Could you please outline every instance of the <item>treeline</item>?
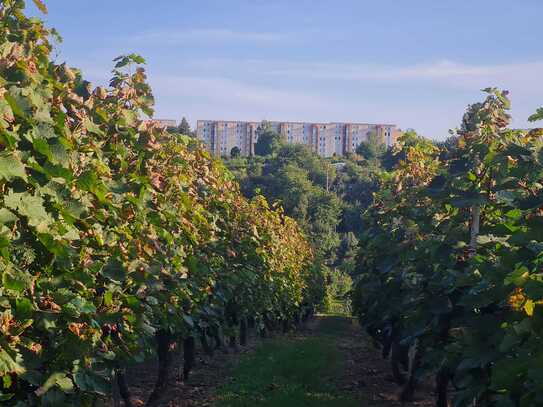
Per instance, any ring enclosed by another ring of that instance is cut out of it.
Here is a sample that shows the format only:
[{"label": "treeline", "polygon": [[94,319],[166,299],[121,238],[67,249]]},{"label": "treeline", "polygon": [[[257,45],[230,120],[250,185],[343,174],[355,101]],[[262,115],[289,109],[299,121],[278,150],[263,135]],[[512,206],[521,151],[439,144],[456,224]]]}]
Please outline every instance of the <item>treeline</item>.
[{"label": "treeline", "polygon": [[[222,341],[220,331],[227,332],[231,342],[245,342],[248,323],[263,332],[279,322],[288,328],[322,301],[322,277],[313,263],[313,251],[295,221],[257,195],[249,200],[243,197],[232,177],[190,138],[171,134],[152,122],[142,121],[140,117],[152,114],[153,96],[147,83],[142,58],[134,54],[118,58],[108,87],[92,88],[79,71],[51,61],[51,37],[58,35],[37,19],[24,16],[24,0],[4,0],[0,6],[0,290],[0,403],[7,406],[96,406],[105,401],[115,376],[127,406],[131,399],[123,375],[125,367],[150,357],[159,357],[158,383],[147,404],[154,404],[168,380],[173,343],[185,348],[185,375],[192,368],[194,341],[198,338],[207,351],[213,351],[208,340]],[[34,2],[46,12],[40,0]]]},{"label": "treeline", "polygon": [[[383,349],[384,357],[390,354],[394,378],[402,386],[401,399],[412,399],[417,382],[433,378],[437,391],[436,406],[445,407],[450,400],[454,406],[473,406],[512,407],[543,405],[543,349],[541,345],[543,330],[543,130],[511,130],[507,92],[487,88],[488,96],[484,101],[469,106],[455,137],[440,146],[421,138],[405,137],[394,153],[397,162],[390,171],[383,172],[373,203],[366,212],[354,277],[356,281],[353,297],[354,310],[362,325]],[[530,120],[543,119],[543,110],[539,110]]]}]

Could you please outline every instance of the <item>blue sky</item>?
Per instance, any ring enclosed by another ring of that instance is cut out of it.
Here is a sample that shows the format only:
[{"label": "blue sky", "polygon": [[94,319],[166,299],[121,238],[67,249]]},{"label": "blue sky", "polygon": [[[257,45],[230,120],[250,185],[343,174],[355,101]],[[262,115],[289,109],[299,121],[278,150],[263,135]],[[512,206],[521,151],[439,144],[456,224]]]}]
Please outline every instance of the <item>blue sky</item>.
[{"label": "blue sky", "polygon": [[425,136],[441,140],[448,136],[448,129],[458,126],[466,105],[482,99],[481,88],[498,85],[511,91],[515,127],[527,127],[526,118],[543,104],[543,0],[373,0],[156,0],[152,2],[140,0],[48,0],[49,15],[45,17],[48,25],[57,28],[65,40],[58,48],[56,59],[83,69],[86,76],[99,85],[108,79],[114,56],[135,51],[146,58],[149,77],[157,100],[157,118],[179,119],[185,115],[193,125],[197,119],[343,121],[396,123],[403,128],[414,128]]}]

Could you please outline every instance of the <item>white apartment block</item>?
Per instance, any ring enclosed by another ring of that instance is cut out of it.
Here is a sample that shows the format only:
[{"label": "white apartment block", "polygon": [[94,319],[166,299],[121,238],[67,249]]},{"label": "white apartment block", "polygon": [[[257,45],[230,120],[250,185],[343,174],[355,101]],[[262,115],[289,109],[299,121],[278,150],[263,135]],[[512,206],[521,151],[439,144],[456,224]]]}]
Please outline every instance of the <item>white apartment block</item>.
[{"label": "white apartment block", "polygon": [[[288,144],[305,144],[313,151],[323,157],[342,156],[348,153],[355,152],[357,147],[364,142],[373,134],[384,144],[391,146],[395,144],[400,132],[395,125],[383,124],[351,123],[316,123],[294,122],[267,122],[270,127],[282,136]],[[232,149],[236,146],[240,151],[242,156],[249,156],[254,154],[254,146],[258,139],[258,130],[261,123],[257,122],[229,121],[199,120],[197,124],[197,137],[204,142],[210,152],[216,156],[230,156]]]}]

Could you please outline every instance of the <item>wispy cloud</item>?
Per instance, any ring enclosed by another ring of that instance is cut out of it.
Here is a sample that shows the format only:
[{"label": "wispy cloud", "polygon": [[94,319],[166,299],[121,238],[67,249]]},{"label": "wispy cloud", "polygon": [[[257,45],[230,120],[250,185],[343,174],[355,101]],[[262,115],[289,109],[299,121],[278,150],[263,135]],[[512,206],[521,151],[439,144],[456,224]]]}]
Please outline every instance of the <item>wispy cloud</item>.
[{"label": "wispy cloud", "polygon": [[130,37],[130,41],[135,41],[139,43],[151,44],[160,46],[167,45],[188,44],[209,43],[242,42],[247,43],[270,43],[279,42],[289,38],[289,35],[276,32],[265,32],[235,31],[230,29],[214,28],[209,29],[169,30],[148,31]]},{"label": "wispy cloud", "polygon": [[281,77],[288,77],[313,80],[358,81],[376,81],[399,82],[406,84],[410,82],[430,81],[434,82],[438,81],[454,86],[465,84],[471,86],[483,80],[486,84],[522,84],[531,89],[535,86],[540,92],[543,82],[538,79],[543,71],[543,61],[507,64],[489,64],[473,65],[447,60],[411,65],[398,65],[394,66],[384,65],[358,64],[310,63],[293,63],[282,61],[260,61],[256,60],[242,61],[229,60],[232,65],[237,65],[241,68],[256,70],[262,75]]},{"label": "wispy cloud", "polygon": [[163,97],[175,97],[187,101],[205,101],[209,103],[226,105],[233,104],[249,107],[253,110],[258,109],[263,112],[267,111],[297,109],[301,106],[321,110],[328,105],[327,100],[317,95],[292,89],[281,89],[251,84],[243,81],[220,77],[176,76],[161,76],[151,77],[151,84],[154,90]]},{"label": "wispy cloud", "polygon": [[[191,77],[199,83],[203,80],[211,80],[229,75],[233,75],[239,79],[250,77],[280,83],[287,80],[293,84],[297,81],[334,82],[339,83],[344,82],[375,83],[389,83],[407,85],[439,84],[446,87],[475,90],[483,86],[499,86],[507,88],[514,88],[521,92],[543,94],[543,82],[540,77],[543,70],[543,61],[539,61],[505,64],[471,65],[447,60],[411,65],[398,66],[359,64],[339,64],[315,62],[293,62],[276,60],[233,59],[213,58],[188,60],[182,64],[184,72],[179,78]],[[235,91],[239,83],[232,79],[231,91]],[[93,69],[89,72],[98,76],[98,69]],[[192,75],[187,72],[197,72],[200,74]]]},{"label": "wispy cloud", "polygon": [[287,66],[270,69],[266,73],[272,76],[328,81],[345,81],[365,83],[381,83],[398,84],[405,86],[438,85],[442,88],[473,90],[489,86],[497,86],[512,90],[519,94],[535,96],[533,95],[543,93],[543,82],[540,78],[543,71],[543,61],[507,64],[471,65],[445,60],[436,62],[409,66],[346,65],[332,64],[310,64]]},{"label": "wispy cloud", "polygon": [[[241,80],[234,80],[222,77],[174,76],[151,77],[151,84],[157,96],[157,110],[162,117],[178,117],[185,115],[193,120],[202,119],[269,120],[316,121],[359,121],[388,122],[399,119],[395,114],[395,109],[391,106],[384,106],[371,99],[363,99],[353,102],[337,96],[321,93],[316,89],[312,91],[294,87],[290,88],[256,84]],[[406,108],[402,117],[413,115],[414,109]],[[410,123],[408,119],[403,123]]]}]

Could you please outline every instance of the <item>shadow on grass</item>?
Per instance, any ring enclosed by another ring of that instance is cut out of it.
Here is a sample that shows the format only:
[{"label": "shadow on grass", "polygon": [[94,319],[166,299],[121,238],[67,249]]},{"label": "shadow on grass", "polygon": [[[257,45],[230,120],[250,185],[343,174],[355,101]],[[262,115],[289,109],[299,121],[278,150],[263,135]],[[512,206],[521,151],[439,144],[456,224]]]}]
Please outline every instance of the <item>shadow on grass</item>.
[{"label": "shadow on grass", "polygon": [[334,338],[344,333],[351,323],[349,318],[338,316],[322,316],[316,331],[310,338],[281,338],[271,340],[259,347],[254,353],[243,358],[231,373],[232,379],[230,383],[219,388],[217,407],[279,406],[284,407],[304,406],[321,407],[347,407],[360,405],[357,401],[341,394],[334,384],[335,379],[340,375],[344,367],[342,358],[334,344]]},{"label": "shadow on grass", "polygon": [[316,334],[320,335],[335,336],[341,336],[348,333],[354,321],[353,317],[346,316],[342,314],[324,314],[319,316],[320,320]]}]

